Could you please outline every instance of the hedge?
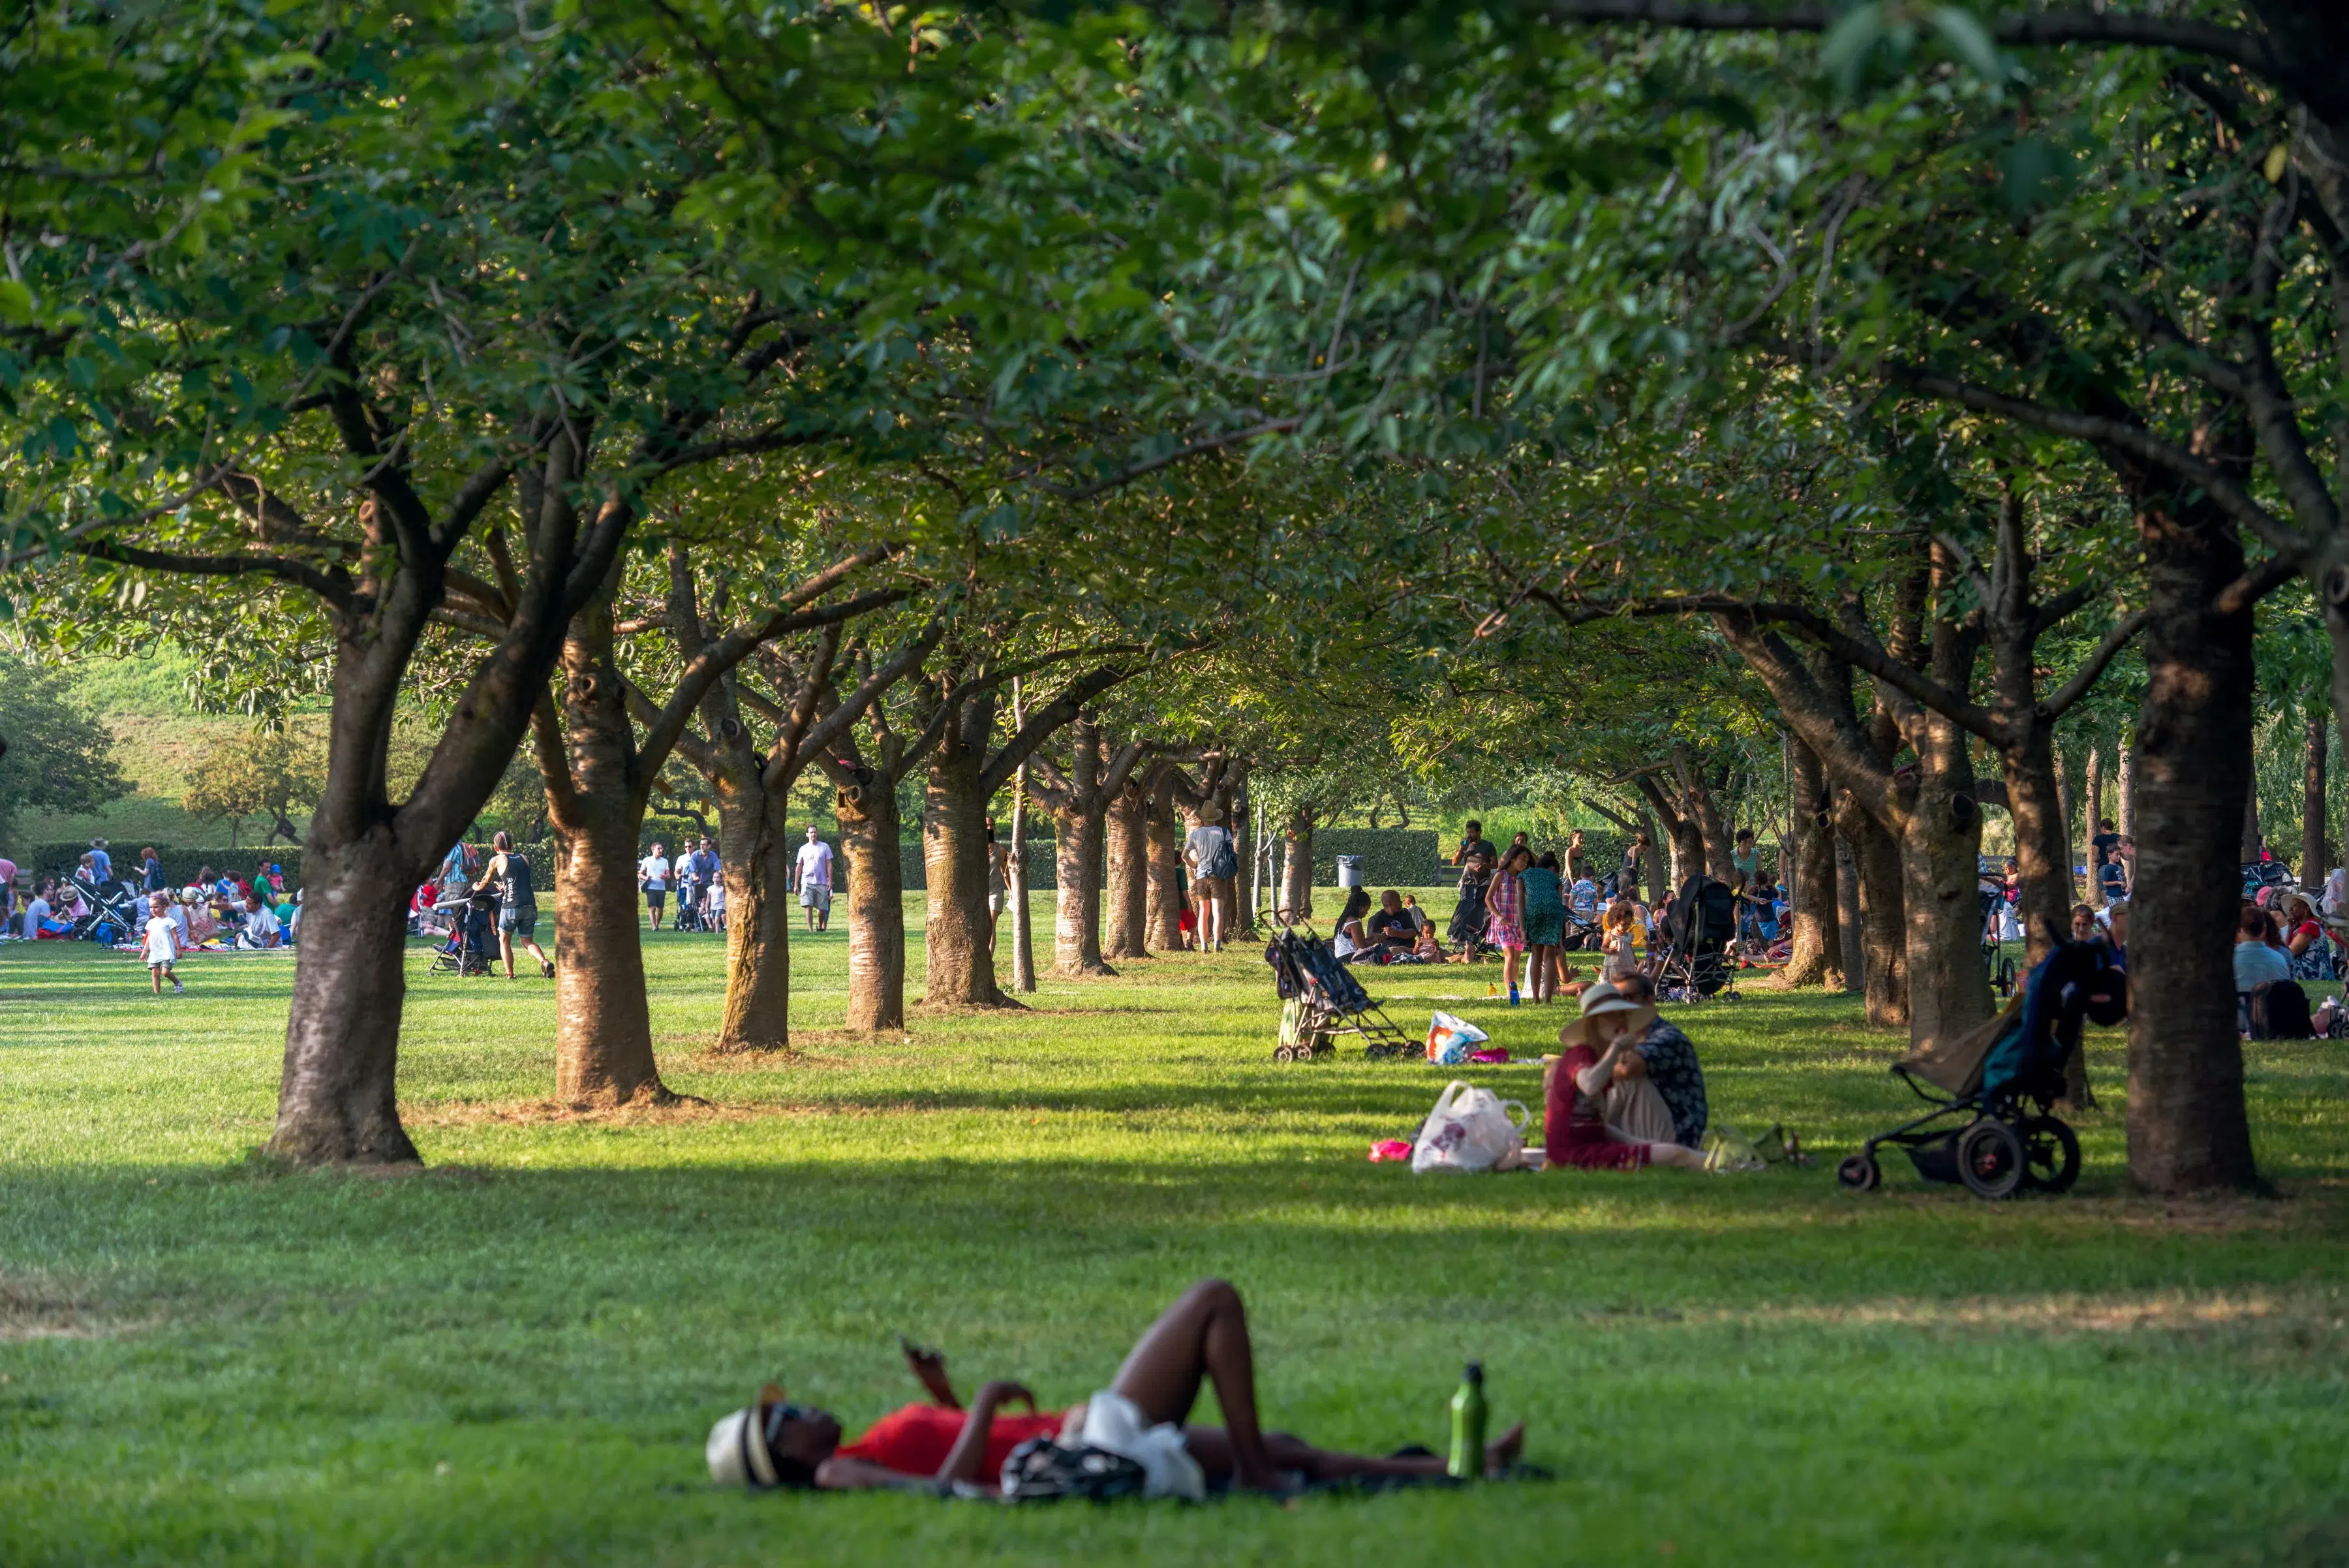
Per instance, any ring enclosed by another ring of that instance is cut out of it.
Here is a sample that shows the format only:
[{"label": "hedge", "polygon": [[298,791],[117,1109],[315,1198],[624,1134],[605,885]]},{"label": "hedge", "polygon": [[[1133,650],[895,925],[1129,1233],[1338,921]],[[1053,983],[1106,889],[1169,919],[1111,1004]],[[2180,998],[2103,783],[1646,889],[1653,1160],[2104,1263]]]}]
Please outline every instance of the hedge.
[{"label": "hedge", "polygon": [[[190,883],[202,866],[210,865],[216,874],[229,869],[248,877],[256,864],[265,862],[284,867],[288,890],[299,885],[303,851],[299,845],[243,846],[236,847],[184,846],[145,841],[109,840],[108,849],[117,878],[137,875],[139,852],[144,847],[156,847],[169,882],[175,887]],[[36,877],[68,877],[90,847],[87,839],[69,842],[45,842],[26,846],[17,862],[21,872]]]}]

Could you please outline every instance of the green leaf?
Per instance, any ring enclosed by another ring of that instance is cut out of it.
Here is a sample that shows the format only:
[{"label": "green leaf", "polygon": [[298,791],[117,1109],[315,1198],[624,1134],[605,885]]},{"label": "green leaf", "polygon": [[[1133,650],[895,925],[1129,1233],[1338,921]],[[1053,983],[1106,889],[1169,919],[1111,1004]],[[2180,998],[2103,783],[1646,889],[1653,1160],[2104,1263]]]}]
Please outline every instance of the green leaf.
[{"label": "green leaf", "polygon": [[1882,5],[1874,0],[1848,10],[1824,36],[1818,52],[1821,73],[1834,77],[1847,93],[1854,88],[1869,52],[1886,35],[1886,20]]},{"label": "green leaf", "polygon": [[0,322],[14,325],[29,324],[33,314],[33,301],[30,290],[23,284],[11,280],[0,280]]},{"label": "green leaf", "polygon": [[1988,82],[2002,83],[2010,75],[1991,37],[1976,17],[1961,7],[1944,5],[1933,12],[1932,24],[1946,44]]}]

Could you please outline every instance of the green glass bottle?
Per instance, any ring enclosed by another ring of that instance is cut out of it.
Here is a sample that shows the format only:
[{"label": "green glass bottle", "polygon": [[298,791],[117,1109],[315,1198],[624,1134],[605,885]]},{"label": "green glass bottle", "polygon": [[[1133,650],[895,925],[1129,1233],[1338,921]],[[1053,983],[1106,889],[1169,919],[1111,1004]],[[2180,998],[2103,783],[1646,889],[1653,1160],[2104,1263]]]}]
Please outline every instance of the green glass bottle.
[{"label": "green glass bottle", "polygon": [[1447,1469],[1451,1476],[1463,1480],[1479,1479],[1483,1475],[1487,1414],[1482,1362],[1468,1362],[1462,1384],[1451,1401],[1452,1428],[1451,1447]]}]

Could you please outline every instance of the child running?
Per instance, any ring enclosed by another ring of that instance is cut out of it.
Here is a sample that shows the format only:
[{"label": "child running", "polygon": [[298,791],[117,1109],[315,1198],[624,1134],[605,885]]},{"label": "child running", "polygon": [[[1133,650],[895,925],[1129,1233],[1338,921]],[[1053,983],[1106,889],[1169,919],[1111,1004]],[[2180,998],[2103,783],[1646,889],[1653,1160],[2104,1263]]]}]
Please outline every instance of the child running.
[{"label": "child running", "polygon": [[183,993],[183,985],[173,971],[180,946],[178,923],[170,915],[168,896],[159,891],[149,898],[150,916],[145,926],[143,957],[150,970],[152,993],[160,997],[163,980],[169,977],[174,994]]}]

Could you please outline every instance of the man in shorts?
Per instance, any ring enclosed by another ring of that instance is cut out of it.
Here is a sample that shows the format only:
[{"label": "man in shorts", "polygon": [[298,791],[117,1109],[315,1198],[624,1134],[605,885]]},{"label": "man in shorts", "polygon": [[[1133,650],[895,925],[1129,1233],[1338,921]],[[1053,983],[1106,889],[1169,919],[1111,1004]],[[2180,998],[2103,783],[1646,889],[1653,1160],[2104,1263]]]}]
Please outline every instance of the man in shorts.
[{"label": "man in shorts", "polygon": [[806,841],[796,854],[792,873],[809,931],[827,930],[832,893],[833,849],[820,838],[818,826],[811,822],[806,828]]},{"label": "man in shorts", "polygon": [[1189,872],[1198,922],[1200,950],[1210,952],[1222,950],[1237,868],[1230,830],[1223,826],[1223,810],[1210,800],[1197,813],[1198,825],[1187,833],[1182,857]]},{"label": "man in shorts", "polygon": [[672,869],[671,863],[666,856],[663,844],[657,842],[651,846],[650,852],[639,863],[638,878],[646,898],[652,929],[657,932],[661,926]]}]

